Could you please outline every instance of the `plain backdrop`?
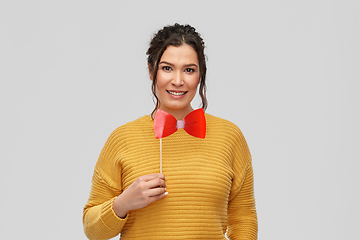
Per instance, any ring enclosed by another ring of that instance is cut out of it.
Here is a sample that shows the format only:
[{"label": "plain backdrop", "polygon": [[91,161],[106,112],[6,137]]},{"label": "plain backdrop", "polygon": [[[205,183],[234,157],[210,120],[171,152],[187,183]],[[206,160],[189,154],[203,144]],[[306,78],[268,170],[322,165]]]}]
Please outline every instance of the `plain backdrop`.
[{"label": "plain backdrop", "polygon": [[[99,154],[108,136],[116,127],[150,113],[153,107],[145,55],[151,36],[162,27],[176,22],[192,24],[202,35],[206,43],[209,113],[232,121],[242,129],[252,152],[255,177],[255,192],[259,223],[259,239],[294,240],[360,240],[360,179],[359,174],[360,116],[359,112],[360,94],[360,39],[359,0],[320,0],[190,1],[16,1],[0,1],[0,160],[0,239],[86,239],[82,226],[82,211],[89,195],[93,170]],[[198,108],[200,101],[196,97],[193,107]]]}]

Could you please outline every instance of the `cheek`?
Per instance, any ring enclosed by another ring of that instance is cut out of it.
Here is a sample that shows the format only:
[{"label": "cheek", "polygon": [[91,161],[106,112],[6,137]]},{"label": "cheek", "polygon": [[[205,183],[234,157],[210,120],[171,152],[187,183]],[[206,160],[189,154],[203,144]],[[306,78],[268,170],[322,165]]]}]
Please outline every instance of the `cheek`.
[{"label": "cheek", "polygon": [[200,82],[199,77],[197,76],[192,77],[190,80],[189,78],[188,85],[191,89],[195,89],[195,91],[198,86]]},{"label": "cheek", "polygon": [[165,86],[167,82],[166,75],[165,75],[159,71],[157,74],[157,87],[160,88]]}]

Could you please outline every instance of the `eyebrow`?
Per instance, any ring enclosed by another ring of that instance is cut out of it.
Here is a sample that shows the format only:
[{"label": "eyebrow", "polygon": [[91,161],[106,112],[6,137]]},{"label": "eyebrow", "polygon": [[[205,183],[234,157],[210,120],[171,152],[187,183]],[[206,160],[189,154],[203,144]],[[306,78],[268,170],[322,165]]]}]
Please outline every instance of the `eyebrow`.
[{"label": "eyebrow", "polygon": [[[184,67],[194,67],[198,68],[198,65],[197,65],[193,63],[189,64],[184,65]],[[164,61],[162,61],[158,63],[160,64],[158,65],[162,64],[166,64],[172,66],[174,66],[174,64]]]}]

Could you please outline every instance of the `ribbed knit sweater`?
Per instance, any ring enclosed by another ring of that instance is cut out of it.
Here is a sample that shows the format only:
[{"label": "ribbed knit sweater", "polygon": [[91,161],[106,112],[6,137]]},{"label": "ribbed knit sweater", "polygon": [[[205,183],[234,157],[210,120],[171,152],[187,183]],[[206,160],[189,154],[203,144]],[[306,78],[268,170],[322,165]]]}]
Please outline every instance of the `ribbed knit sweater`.
[{"label": "ribbed knit sweater", "polygon": [[159,172],[159,139],[154,138],[153,121],[149,116],[145,116],[121,126],[112,132],[101,152],[95,167],[89,200],[84,209],[83,220],[85,234],[90,239],[98,240],[112,238],[121,233],[120,238],[124,240],[131,239],[211,239],[225,240],[225,232],[230,240],[244,239],[248,240],[257,239],[257,221],[253,185],[253,173],[250,153],[246,142],[239,128],[234,124],[228,121],[205,113],[207,127],[205,140],[188,135],[183,128],[162,140],[163,173],[166,178],[168,196],[141,209],[129,211],[125,219],[119,218],[113,211],[112,206],[114,199],[133,183],[140,176]]}]

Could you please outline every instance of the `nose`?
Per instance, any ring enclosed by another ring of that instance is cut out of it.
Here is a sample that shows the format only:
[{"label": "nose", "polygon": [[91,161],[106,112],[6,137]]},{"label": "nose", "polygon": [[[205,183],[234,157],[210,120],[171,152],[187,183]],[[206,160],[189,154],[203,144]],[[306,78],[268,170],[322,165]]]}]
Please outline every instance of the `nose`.
[{"label": "nose", "polygon": [[184,81],[183,81],[181,72],[174,72],[173,78],[171,82],[172,84],[173,85],[177,87],[179,87],[183,85],[184,83]]}]

